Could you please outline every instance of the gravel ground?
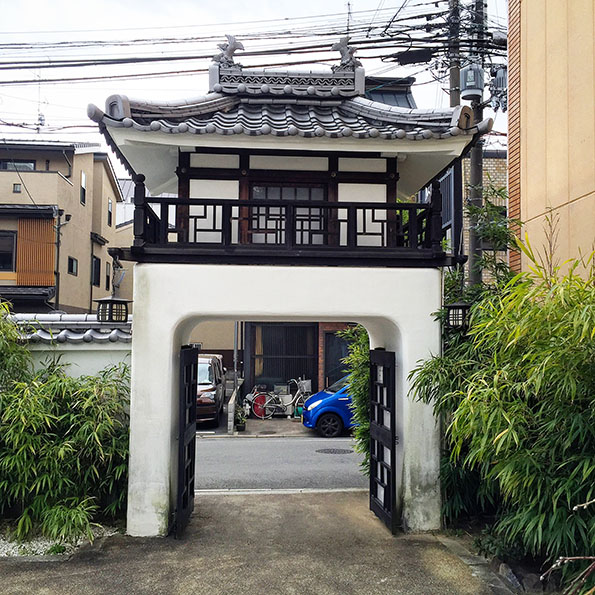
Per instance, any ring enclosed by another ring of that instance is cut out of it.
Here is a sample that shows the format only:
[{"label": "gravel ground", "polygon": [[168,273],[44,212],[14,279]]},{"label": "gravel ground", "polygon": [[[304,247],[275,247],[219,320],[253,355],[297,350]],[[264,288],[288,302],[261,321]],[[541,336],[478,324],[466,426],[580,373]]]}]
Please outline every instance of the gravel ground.
[{"label": "gravel ground", "polygon": [[[0,557],[30,556],[63,554],[68,555],[72,554],[83,542],[87,541],[86,538],[81,538],[73,543],[60,543],[54,540],[39,536],[23,542],[19,542],[10,538],[8,526],[3,524],[0,528]],[[98,526],[93,528],[94,539],[113,535],[119,532],[116,528],[107,526]]]}]

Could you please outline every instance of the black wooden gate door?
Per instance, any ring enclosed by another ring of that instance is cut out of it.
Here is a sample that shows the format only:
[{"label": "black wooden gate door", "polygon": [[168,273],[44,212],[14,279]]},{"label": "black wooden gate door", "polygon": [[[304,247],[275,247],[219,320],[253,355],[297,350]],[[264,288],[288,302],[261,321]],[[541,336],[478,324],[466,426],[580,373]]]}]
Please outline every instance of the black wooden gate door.
[{"label": "black wooden gate door", "polygon": [[187,525],[194,506],[195,456],[196,421],[197,377],[199,348],[192,346],[183,346],[180,353],[179,423],[178,446],[178,465],[177,498],[175,521],[175,538],[181,537]]},{"label": "black wooden gate door", "polygon": [[370,508],[386,525],[394,535],[397,525],[395,472],[397,439],[396,430],[395,353],[382,350],[371,350],[370,355]]}]

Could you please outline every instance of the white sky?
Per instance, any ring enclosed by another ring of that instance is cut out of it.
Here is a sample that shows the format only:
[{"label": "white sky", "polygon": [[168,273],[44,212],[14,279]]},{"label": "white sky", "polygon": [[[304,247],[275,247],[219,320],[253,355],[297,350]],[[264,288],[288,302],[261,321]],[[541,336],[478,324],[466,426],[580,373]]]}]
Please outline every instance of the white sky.
[{"label": "white sky", "polygon": [[[62,51],[54,50],[16,51],[12,48],[0,47],[0,62],[44,58],[48,60],[81,57],[114,57],[180,53],[213,55],[218,52],[217,43],[225,41],[224,33],[235,34],[241,42],[242,35],[285,27],[290,31],[329,21],[331,17],[295,21],[316,15],[342,15],[333,17],[338,25],[347,23],[347,0],[253,0],[249,2],[234,0],[112,0],[88,2],[75,2],[63,0],[21,0],[3,4],[0,25],[0,44],[24,42],[95,40],[125,40],[160,37],[217,36],[219,40],[210,40],[200,44],[97,48]],[[0,70],[0,120],[31,125],[37,122],[38,110],[45,115],[46,128],[93,124],[86,116],[86,104],[93,103],[103,109],[107,97],[112,94],[123,94],[138,98],[157,99],[177,99],[200,95],[208,91],[206,75],[128,80],[112,80],[59,84],[7,85],[9,80],[119,74],[207,67],[208,59],[202,61],[60,69]],[[404,0],[351,0],[353,20],[361,19],[373,24],[384,22],[399,9]],[[69,129],[41,135],[25,129],[0,125],[0,138],[44,138],[97,142],[102,142],[102,137],[91,128]],[[441,85],[435,83],[424,73],[412,91],[419,107],[447,106],[448,98]],[[398,67],[386,72],[386,64],[377,59],[366,58],[364,51],[357,53],[367,73],[388,76],[408,76],[424,69],[424,64],[407,68]],[[506,18],[506,0],[488,0],[488,17],[503,22]],[[409,10],[437,10],[433,3],[423,7],[430,0],[408,0],[403,15]],[[258,66],[260,57],[242,57],[239,51],[235,57],[245,66]],[[247,51],[270,43],[265,39],[243,41]],[[506,131],[506,116],[500,113],[496,120],[496,129]],[[293,56],[275,56],[271,61],[296,60]],[[502,146],[502,138],[491,141],[495,149]],[[374,11],[359,17],[358,11]],[[271,23],[271,19],[286,19],[282,22]],[[446,8],[446,2],[441,2],[440,9]],[[297,43],[288,38],[286,44]]]}]

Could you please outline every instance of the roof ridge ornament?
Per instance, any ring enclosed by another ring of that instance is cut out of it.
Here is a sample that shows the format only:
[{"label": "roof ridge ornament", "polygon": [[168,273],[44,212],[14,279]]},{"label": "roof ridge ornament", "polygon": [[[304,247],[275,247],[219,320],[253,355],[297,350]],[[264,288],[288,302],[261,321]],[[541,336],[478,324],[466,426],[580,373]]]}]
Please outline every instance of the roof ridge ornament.
[{"label": "roof ridge ornament", "polygon": [[223,51],[213,57],[213,61],[218,63],[222,66],[226,67],[241,66],[240,64],[236,64],[233,59],[236,51],[245,49],[242,43],[237,40],[235,36],[226,34],[227,43],[218,44],[218,47]]},{"label": "roof ridge ornament", "polygon": [[348,35],[340,39],[340,41],[332,45],[331,50],[334,51],[339,51],[341,56],[341,64],[332,66],[332,71],[334,72],[344,70],[355,70],[355,68],[362,66],[361,62],[357,59],[356,59],[354,55],[357,49],[348,45],[350,38]]}]

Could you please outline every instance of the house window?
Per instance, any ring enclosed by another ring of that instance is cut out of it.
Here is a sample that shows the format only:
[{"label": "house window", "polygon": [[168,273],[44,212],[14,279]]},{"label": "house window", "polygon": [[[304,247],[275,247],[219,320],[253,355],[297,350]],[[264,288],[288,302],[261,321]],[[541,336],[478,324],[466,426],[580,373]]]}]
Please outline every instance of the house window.
[{"label": "house window", "polygon": [[[251,243],[276,244],[283,244],[285,240],[285,210],[279,206],[260,206],[251,208],[250,230],[251,234]],[[295,243],[302,245],[320,245],[327,243],[329,213],[324,209],[313,207],[297,207],[294,214]],[[272,184],[254,184],[251,188],[251,198],[261,200],[302,201],[325,201],[327,193],[326,185],[312,185],[290,184],[281,186]]]},{"label": "house window", "polygon": [[95,256],[92,256],[92,260],[91,279],[92,285],[99,287],[100,286],[101,268],[101,259]]},{"label": "house window", "polygon": [[105,284],[105,288],[108,292],[110,288],[111,267],[110,263],[106,261],[106,269]]},{"label": "house window", "polygon": [[80,197],[80,203],[83,205],[87,204],[86,203],[86,176],[85,172],[81,172],[81,176]]},{"label": "house window", "polygon": [[107,221],[107,225],[111,227],[112,226],[113,216],[113,204],[112,199],[108,199]]},{"label": "house window", "polygon": [[75,276],[78,276],[78,261],[76,258],[68,256],[68,273]]},{"label": "house window", "polygon": [[25,171],[31,171],[35,170],[35,160],[28,160],[8,159],[6,160],[0,160],[0,170]]},{"label": "house window", "polygon": [[21,184],[17,183],[13,184],[13,193],[20,193],[22,192],[22,188]]},{"label": "house window", "polygon": [[0,271],[15,271],[16,247],[16,232],[8,231],[0,231]]}]

